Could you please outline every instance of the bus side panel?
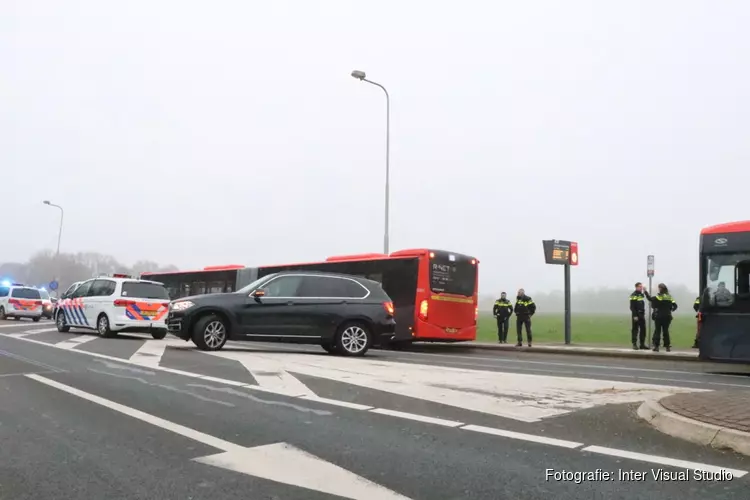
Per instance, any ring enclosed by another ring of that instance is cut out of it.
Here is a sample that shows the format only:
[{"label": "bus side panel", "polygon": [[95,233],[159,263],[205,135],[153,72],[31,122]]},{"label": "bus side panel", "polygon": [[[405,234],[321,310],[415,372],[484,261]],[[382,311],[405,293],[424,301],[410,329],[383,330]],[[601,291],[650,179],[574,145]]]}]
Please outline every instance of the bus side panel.
[{"label": "bus side panel", "polygon": [[705,359],[722,360],[729,360],[743,362],[750,362],[750,315],[744,314],[719,313],[721,314],[706,314],[703,318],[703,324],[701,325],[700,350],[701,357]]}]

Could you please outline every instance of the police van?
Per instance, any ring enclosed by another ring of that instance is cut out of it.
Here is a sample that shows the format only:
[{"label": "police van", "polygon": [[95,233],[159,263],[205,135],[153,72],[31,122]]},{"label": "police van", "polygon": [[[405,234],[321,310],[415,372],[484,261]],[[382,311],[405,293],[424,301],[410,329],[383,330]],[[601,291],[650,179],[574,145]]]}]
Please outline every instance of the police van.
[{"label": "police van", "polygon": [[43,313],[43,307],[42,298],[39,290],[35,288],[18,283],[13,283],[5,282],[0,285],[0,321],[11,317],[18,321],[22,318],[28,318],[36,322],[40,321]]},{"label": "police van", "polygon": [[59,332],[67,332],[72,328],[96,330],[101,337],[113,337],[121,332],[133,332],[150,333],[154,339],[163,339],[167,332],[166,320],[170,299],[164,286],[160,283],[136,278],[123,274],[114,274],[101,276],[84,281],[68,289],[71,293],[66,293],[57,303],[55,314],[55,321]]}]

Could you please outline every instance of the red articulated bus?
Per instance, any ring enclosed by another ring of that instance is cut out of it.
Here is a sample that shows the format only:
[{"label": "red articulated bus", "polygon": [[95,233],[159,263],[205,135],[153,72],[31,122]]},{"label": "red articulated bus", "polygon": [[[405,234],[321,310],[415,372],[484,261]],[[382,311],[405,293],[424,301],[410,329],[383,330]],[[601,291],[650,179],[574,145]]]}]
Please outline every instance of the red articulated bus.
[{"label": "red articulated bus", "polygon": [[478,260],[474,257],[447,251],[424,249],[395,251],[389,255],[374,253],[331,257],[321,262],[252,267],[236,265],[208,267],[198,271],[159,273],[143,273],[142,278],[163,282],[172,299],[208,293],[226,293],[235,291],[261,277],[281,271],[299,271],[310,270],[355,275],[380,282],[393,301],[397,326],[394,342],[426,341],[431,342],[452,342],[476,340],[478,307]]}]

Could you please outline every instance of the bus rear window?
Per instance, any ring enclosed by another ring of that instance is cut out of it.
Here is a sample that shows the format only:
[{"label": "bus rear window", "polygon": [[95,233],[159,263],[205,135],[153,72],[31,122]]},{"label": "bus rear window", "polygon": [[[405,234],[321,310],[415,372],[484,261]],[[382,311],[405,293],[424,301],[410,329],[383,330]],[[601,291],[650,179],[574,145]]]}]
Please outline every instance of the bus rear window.
[{"label": "bus rear window", "polygon": [[451,261],[448,255],[435,255],[435,257],[430,259],[430,284],[432,292],[453,294],[467,296],[473,296],[477,277],[477,266],[470,261],[458,258],[454,261]]},{"label": "bus rear window", "polygon": [[127,297],[147,299],[171,300],[165,287],[159,284],[143,282],[124,282],[122,285],[121,297]]},{"label": "bus rear window", "polygon": [[39,299],[41,298],[39,290],[31,288],[14,288],[11,292],[11,297],[15,298],[24,299]]}]

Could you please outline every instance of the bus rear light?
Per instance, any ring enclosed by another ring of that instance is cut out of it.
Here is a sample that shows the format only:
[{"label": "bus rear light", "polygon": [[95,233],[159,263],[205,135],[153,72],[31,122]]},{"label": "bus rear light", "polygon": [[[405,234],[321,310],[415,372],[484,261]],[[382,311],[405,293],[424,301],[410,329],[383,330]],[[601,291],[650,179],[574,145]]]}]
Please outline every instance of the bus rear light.
[{"label": "bus rear light", "polygon": [[435,256],[434,252],[430,252],[429,256],[430,258],[434,258]]},{"label": "bus rear light", "polygon": [[476,265],[476,259],[472,259],[471,262],[472,265]]},{"label": "bus rear light", "polygon": [[428,314],[428,301],[426,300],[422,300],[420,304],[419,313],[419,318],[423,320],[427,320]]},{"label": "bus rear light", "polygon": [[477,322],[478,318],[478,307],[479,306],[475,307],[475,315],[474,319],[475,323]]},{"label": "bus rear light", "polygon": [[384,301],[383,306],[386,312],[389,316],[393,316],[394,314],[394,307],[392,302],[385,302]]}]

